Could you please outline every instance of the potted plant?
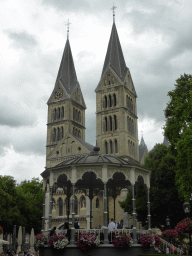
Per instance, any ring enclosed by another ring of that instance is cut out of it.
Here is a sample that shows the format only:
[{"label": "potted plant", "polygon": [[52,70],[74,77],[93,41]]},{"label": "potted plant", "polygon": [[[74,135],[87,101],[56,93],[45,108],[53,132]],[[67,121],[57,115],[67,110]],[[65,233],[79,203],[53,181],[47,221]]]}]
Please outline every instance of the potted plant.
[{"label": "potted plant", "polygon": [[127,247],[131,247],[133,243],[133,239],[131,238],[130,234],[116,233],[113,237],[113,238],[112,242],[115,247],[120,247],[122,248]]},{"label": "potted plant", "polygon": [[69,242],[65,235],[63,234],[64,235],[60,234],[57,235],[53,234],[55,235],[51,236],[47,244],[50,246],[51,246],[56,249],[63,249]]},{"label": "potted plant", "polygon": [[181,221],[176,225],[175,230],[179,233],[187,233],[192,232],[192,221],[191,219],[187,217],[188,218],[186,218]]},{"label": "potted plant", "polygon": [[37,234],[35,237],[35,242],[37,247],[44,246],[46,243],[47,245],[47,239],[45,235],[40,233],[41,234]]},{"label": "potted plant", "polygon": [[151,247],[150,246],[150,245],[155,243],[155,240],[153,235],[149,234],[141,234],[138,240],[139,243],[143,245],[142,247],[145,251],[146,250]]},{"label": "potted plant", "polygon": [[155,235],[154,237],[155,243],[153,244],[157,247],[159,247],[160,246],[162,242],[160,237],[157,235]]},{"label": "potted plant", "polygon": [[96,234],[92,234],[88,232],[85,232],[80,235],[80,236],[77,244],[80,249],[84,251],[85,251],[92,246],[95,246],[100,244],[100,239],[98,235]]}]

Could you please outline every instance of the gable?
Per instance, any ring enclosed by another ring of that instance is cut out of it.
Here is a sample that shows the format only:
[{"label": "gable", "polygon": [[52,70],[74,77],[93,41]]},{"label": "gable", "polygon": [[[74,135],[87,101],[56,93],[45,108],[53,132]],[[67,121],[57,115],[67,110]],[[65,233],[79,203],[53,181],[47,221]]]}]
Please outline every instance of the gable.
[{"label": "gable", "polygon": [[60,81],[58,81],[55,86],[49,99],[47,103],[48,104],[55,102],[57,102],[61,100],[64,100],[69,98],[69,95]]}]

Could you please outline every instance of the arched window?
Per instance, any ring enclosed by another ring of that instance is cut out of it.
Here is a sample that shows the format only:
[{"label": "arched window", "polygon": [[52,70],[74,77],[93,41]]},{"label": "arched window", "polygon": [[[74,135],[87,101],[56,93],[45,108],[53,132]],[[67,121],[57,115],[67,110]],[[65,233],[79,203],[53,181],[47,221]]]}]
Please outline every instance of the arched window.
[{"label": "arched window", "polygon": [[54,109],[54,120],[56,120],[56,109]]},{"label": "arched window", "polygon": [[74,211],[77,216],[78,212],[78,200],[76,196],[75,197],[75,206],[74,204],[75,208],[74,206]]},{"label": "arched window", "polygon": [[108,153],[108,144],[106,140],[105,145],[105,151],[107,155]]},{"label": "arched window", "polygon": [[115,153],[118,153],[118,143],[116,139],[115,140]]},{"label": "arched window", "polygon": [[126,95],[126,106],[128,109],[128,95]]},{"label": "arched window", "polygon": [[104,107],[107,108],[107,96],[105,96],[104,99]]},{"label": "arched window", "polygon": [[61,110],[61,117],[63,120],[64,116],[64,107],[62,107]]},{"label": "arched window", "polygon": [[113,154],[113,144],[111,140],[110,141],[110,153]]},{"label": "arched window", "polygon": [[105,131],[108,131],[107,118],[106,116],[105,119]]},{"label": "arched window", "polygon": [[76,108],[75,119],[76,120],[78,121],[78,110]]},{"label": "arched window", "polygon": [[73,135],[75,135],[75,127],[73,127]]},{"label": "arched window", "polygon": [[75,120],[75,108],[73,108],[73,120]]},{"label": "arched window", "polygon": [[114,116],[114,127],[116,131],[117,129],[117,119],[115,114]]},{"label": "arched window", "polygon": [[82,196],[81,196],[80,200],[80,204],[81,208],[86,208],[86,199],[84,195]]},{"label": "arched window", "polygon": [[133,157],[135,157],[135,144],[133,142]]},{"label": "arched window", "polygon": [[108,84],[110,85],[111,84],[110,79]]},{"label": "arched window", "polygon": [[114,106],[116,106],[117,102],[116,101],[116,94],[113,95]]},{"label": "arched window", "polygon": [[60,119],[60,108],[58,108],[58,119]]},{"label": "arched window", "polygon": [[76,127],[75,132],[75,136],[78,136],[78,132]]},{"label": "arched window", "polygon": [[109,107],[112,107],[112,99],[110,94],[109,97]]},{"label": "arched window", "polygon": [[112,131],[112,118],[113,117],[109,116],[110,127],[110,131]]},{"label": "arched window", "polygon": [[130,154],[131,153],[130,148],[130,140],[128,140],[128,153]]},{"label": "arched window", "polygon": [[81,112],[79,110],[79,122],[81,122]]},{"label": "arched window", "polygon": [[99,198],[96,198],[96,208],[99,208],[100,204],[99,203]]},{"label": "arched window", "polygon": [[60,197],[58,201],[59,209],[59,216],[63,216],[63,201]]},{"label": "arched window", "polygon": [[56,142],[56,129],[54,127],[53,136],[53,142]]},{"label": "arched window", "polygon": [[61,138],[65,137],[64,136],[64,131],[62,126],[61,128]]},{"label": "arched window", "polygon": [[81,138],[81,131],[79,129],[79,136],[77,137]]},{"label": "arched window", "polygon": [[52,200],[52,210],[56,210],[56,204],[54,198]]},{"label": "arched window", "polygon": [[61,140],[60,139],[60,130],[61,129],[57,128],[57,141]]}]

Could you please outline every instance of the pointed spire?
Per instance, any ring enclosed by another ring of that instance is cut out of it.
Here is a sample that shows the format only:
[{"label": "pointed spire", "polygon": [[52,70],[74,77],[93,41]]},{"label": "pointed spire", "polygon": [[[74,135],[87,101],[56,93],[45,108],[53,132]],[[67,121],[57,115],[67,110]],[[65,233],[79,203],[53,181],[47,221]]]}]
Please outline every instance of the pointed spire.
[{"label": "pointed spire", "polygon": [[77,78],[74,64],[73,59],[73,58],[69,41],[69,39],[67,39],[65,46],[64,51],[61,62],[59,70],[56,81],[56,84],[59,80],[62,83],[68,93],[71,94],[71,93],[77,82]]},{"label": "pointed spire", "polygon": [[168,147],[170,144],[168,140],[167,140],[165,136],[164,135],[164,139],[163,144],[164,144]]},{"label": "pointed spire", "polygon": [[140,145],[142,146],[146,146],[145,142],[144,141],[143,134],[141,140]]},{"label": "pointed spire", "polygon": [[128,69],[126,66],[126,65],[123,54],[118,35],[115,23],[113,23],[111,34],[109,42],[107,51],[103,68],[102,72],[102,76],[106,70],[108,66],[112,66],[111,67],[123,82]]},{"label": "pointed spire", "polygon": [[115,23],[115,9],[118,8],[114,6],[114,4],[113,2],[113,7],[110,9],[113,10],[113,23]]},{"label": "pointed spire", "polygon": [[69,22],[69,18],[67,24],[65,24],[67,27],[67,39],[69,39],[69,28],[70,24],[73,24]]}]

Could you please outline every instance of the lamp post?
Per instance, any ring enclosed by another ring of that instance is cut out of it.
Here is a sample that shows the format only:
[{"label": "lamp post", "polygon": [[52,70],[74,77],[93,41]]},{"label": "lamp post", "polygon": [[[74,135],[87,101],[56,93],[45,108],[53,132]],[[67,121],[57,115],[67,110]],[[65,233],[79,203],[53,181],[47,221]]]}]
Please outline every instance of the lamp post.
[{"label": "lamp post", "polygon": [[170,220],[168,216],[167,217],[166,221],[166,225],[169,229],[170,227]]},{"label": "lamp post", "polygon": [[[185,198],[185,201],[183,205],[183,207],[186,217],[189,217],[190,215],[190,205],[186,200]],[[190,244],[189,255],[192,255],[192,250],[191,237],[192,229],[191,229],[186,233],[189,233],[189,238]]]}]

